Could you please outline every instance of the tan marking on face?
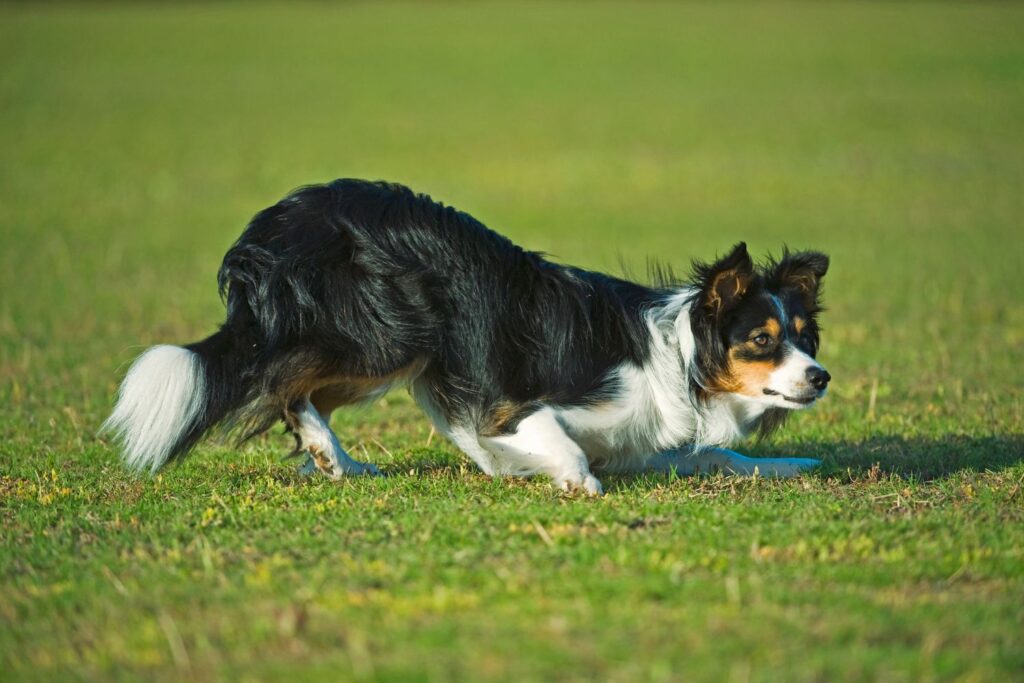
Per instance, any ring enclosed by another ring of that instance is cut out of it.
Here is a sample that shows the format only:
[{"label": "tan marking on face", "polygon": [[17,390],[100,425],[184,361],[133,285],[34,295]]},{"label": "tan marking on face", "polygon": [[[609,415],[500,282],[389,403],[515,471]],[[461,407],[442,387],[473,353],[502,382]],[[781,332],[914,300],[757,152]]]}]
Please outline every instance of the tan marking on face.
[{"label": "tan marking on face", "polygon": [[763,360],[754,361],[731,359],[730,364],[730,373],[733,379],[735,387],[734,391],[745,395],[758,397],[763,395],[763,389],[767,387],[771,374],[776,368],[775,362]]},{"label": "tan marking on face", "polygon": [[794,331],[798,337],[803,331],[806,328],[807,322],[805,318],[796,315],[793,319],[793,323]]},{"label": "tan marking on face", "polygon": [[763,326],[764,331],[774,338],[779,338],[782,333],[782,329],[780,321],[775,318],[769,318]]},{"label": "tan marking on face", "polygon": [[[724,392],[735,393],[753,397],[762,397],[764,388],[768,386],[771,373],[778,368],[774,360],[749,360],[737,358],[736,348],[729,350],[729,362],[726,376],[719,378],[715,381],[715,390]],[[747,345],[753,345],[752,341]]]}]

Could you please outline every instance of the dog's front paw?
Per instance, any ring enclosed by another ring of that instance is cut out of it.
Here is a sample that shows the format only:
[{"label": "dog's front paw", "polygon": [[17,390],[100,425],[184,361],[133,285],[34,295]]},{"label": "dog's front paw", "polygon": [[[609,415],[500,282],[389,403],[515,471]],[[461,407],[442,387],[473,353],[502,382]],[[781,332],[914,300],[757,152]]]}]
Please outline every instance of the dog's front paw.
[{"label": "dog's front paw", "polygon": [[792,458],[796,463],[796,465],[800,471],[809,471],[818,468],[822,462],[821,460],[806,458]]},{"label": "dog's front paw", "polygon": [[815,469],[821,465],[821,460],[805,458],[779,458],[777,459],[764,459],[764,465],[759,464],[759,469],[763,476],[772,476],[780,478],[786,478],[799,476],[802,473]]},{"label": "dog's front paw", "polygon": [[564,491],[572,493],[575,492],[582,492],[589,496],[601,496],[604,494],[603,487],[599,480],[591,474],[583,475],[579,480],[566,479],[558,482],[559,487]]}]

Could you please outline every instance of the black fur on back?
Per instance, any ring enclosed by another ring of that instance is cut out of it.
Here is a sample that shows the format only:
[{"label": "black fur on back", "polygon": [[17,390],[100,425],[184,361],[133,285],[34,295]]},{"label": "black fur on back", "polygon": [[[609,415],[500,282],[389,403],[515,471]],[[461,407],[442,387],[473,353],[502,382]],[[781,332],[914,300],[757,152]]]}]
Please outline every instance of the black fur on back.
[{"label": "black fur on back", "polygon": [[[658,302],[666,292],[604,275],[551,263],[537,253],[523,250],[468,215],[396,184],[345,179],[301,188],[256,216],[225,257],[217,279],[228,308],[223,334],[234,334],[233,351],[245,358],[244,367],[232,366],[223,404],[256,406],[255,413],[244,417],[257,432],[279,417],[291,382],[299,375],[333,378],[385,379],[415,365],[433,400],[452,422],[478,418],[500,402],[526,405],[540,401],[572,405],[599,401],[612,390],[607,372],[626,359],[642,364],[648,355],[648,333],[641,316],[645,308]],[[227,341],[213,338],[202,343],[212,348]]]}]

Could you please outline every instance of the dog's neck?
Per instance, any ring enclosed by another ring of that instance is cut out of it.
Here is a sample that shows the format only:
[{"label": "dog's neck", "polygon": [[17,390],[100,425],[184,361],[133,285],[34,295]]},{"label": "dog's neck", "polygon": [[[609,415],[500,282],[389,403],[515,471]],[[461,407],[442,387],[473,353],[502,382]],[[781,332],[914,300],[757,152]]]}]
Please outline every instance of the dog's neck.
[{"label": "dog's neck", "polygon": [[691,328],[689,307],[694,291],[691,287],[682,287],[668,296],[661,305],[652,308],[647,314],[648,326],[651,336],[651,352],[646,375],[651,387],[651,395],[659,411],[662,425],[660,447],[673,447],[682,445],[707,446],[724,446],[744,438],[758,428],[766,406],[754,399],[733,393],[716,393],[700,397],[693,392],[691,380],[696,369],[697,355],[700,351]]}]

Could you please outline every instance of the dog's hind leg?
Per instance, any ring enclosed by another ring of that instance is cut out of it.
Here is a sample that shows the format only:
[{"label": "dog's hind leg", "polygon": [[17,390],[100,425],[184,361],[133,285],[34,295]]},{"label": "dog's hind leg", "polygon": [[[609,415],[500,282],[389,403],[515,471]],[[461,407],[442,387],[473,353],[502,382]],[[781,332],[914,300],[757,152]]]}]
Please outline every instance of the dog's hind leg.
[{"label": "dog's hind leg", "polygon": [[293,403],[286,412],[285,417],[298,442],[298,449],[308,451],[311,457],[310,461],[300,468],[300,473],[310,474],[318,470],[334,480],[346,476],[368,474],[379,474],[375,465],[354,460],[344,449],[322,415],[307,397]]},{"label": "dog's hind leg", "polygon": [[587,458],[580,446],[568,436],[551,409],[542,409],[528,416],[518,424],[514,433],[505,435],[479,437],[479,443],[493,455],[497,465],[497,474],[528,475],[539,473],[549,475],[560,488],[567,491],[581,490],[591,495],[603,495],[603,488],[599,481],[590,471]]},{"label": "dog's hind leg", "polygon": [[803,458],[751,458],[724,448],[705,448],[697,451],[678,449],[657,454],[646,462],[640,471],[661,472],[674,471],[680,475],[721,473],[745,476],[759,475],[764,477],[790,478],[821,465],[819,460]]}]

